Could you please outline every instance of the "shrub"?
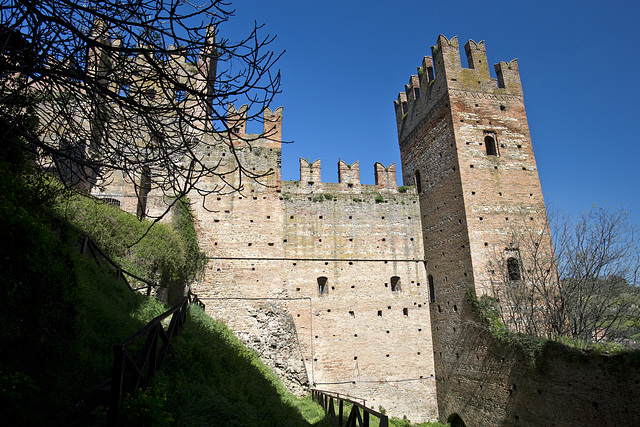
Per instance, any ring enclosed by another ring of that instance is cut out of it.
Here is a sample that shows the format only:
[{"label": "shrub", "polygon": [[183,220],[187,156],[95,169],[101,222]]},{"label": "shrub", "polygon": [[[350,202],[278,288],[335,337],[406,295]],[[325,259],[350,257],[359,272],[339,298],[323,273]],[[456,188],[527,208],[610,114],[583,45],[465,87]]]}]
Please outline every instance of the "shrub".
[{"label": "shrub", "polygon": [[125,425],[160,426],[171,426],[175,420],[166,409],[167,397],[165,389],[166,387],[161,381],[155,381],[152,385],[146,389],[138,392],[134,396],[129,395],[123,400],[121,410],[121,422]]},{"label": "shrub", "polygon": [[126,270],[138,276],[157,284],[161,288],[167,288],[171,303],[175,302],[175,297],[180,294],[186,284],[195,279],[204,266],[205,256],[199,251],[188,200],[177,201],[174,210],[174,227],[161,223],[153,223],[147,220],[139,220],[136,216],[126,213],[117,207],[86,196],[76,192],[71,198],[61,200],[56,209],[59,214],[63,216],[79,230],[89,235],[112,259]]}]

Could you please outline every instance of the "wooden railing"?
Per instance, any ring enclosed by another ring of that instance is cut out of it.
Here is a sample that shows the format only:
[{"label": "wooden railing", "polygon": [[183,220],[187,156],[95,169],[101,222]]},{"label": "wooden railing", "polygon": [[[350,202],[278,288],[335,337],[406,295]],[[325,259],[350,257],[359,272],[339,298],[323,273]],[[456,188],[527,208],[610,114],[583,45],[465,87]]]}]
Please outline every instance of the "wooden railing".
[{"label": "wooden railing", "polygon": [[[123,269],[101,250],[93,240],[87,234],[82,234],[81,253],[91,255],[99,266],[103,267],[105,263],[111,266],[119,279],[124,281],[131,290],[138,291],[146,289],[146,294],[150,295],[152,287],[154,287],[154,284],[138,276]],[[125,276],[129,276],[144,284],[144,286],[133,289]]]},{"label": "wooden railing", "polygon": [[[315,389],[311,389],[313,400],[318,403],[331,418],[334,427],[370,427],[370,416],[372,415],[376,417],[380,420],[379,427],[388,427],[388,417],[383,414],[365,406],[366,401],[352,396],[333,392]],[[346,423],[344,421],[344,413],[347,405],[352,405]],[[338,411],[336,414],[336,403],[338,406]]]},{"label": "wooden railing", "polygon": [[[194,294],[189,290],[186,296],[174,307],[153,319],[135,334],[122,342],[113,346],[114,356],[107,420],[108,426],[115,426],[119,425],[120,408],[124,395],[135,393],[137,389],[147,387],[160,369],[169,347],[170,340],[181,333],[187,317],[187,312],[189,304],[196,304],[205,310],[205,304]],[[154,284],[138,276],[123,269],[99,248],[87,234],[79,233],[81,237],[81,253],[90,255],[100,267],[112,268],[117,275],[118,279],[123,280],[132,291],[138,291],[146,288],[148,296]],[[136,289],[132,288],[126,276],[133,278],[145,285]],[[144,339],[144,344],[133,357],[129,352],[134,345]],[[170,315],[168,327],[165,331],[165,324]]]},{"label": "wooden railing", "polygon": [[[138,332],[119,344],[114,345],[114,361],[111,388],[111,402],[108,413],[108,425],[117,426],[119,421],[120,407],[123,397],[127,394],[132,394],[139,388],[146,388],[159,370],[168,349],[171,338],[180,334],[186,320],[188,306],[195,303],[204,309],[204,303],[189,291],[187,295],[176,306],[152,320]],[[130,347],[146,337],[143,347],[134,357],[127,352]],[[169,324],[166,331],[163,322],[171,315]]]}]

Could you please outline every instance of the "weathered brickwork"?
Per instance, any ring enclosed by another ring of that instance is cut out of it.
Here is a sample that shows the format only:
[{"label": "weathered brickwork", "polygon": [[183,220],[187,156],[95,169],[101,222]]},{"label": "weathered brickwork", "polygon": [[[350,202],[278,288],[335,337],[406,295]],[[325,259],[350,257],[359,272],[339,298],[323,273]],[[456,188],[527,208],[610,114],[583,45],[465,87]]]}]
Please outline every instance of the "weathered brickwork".
[{"label": "weathered brickwork", "polygon": [[[588,355],[577,356],[567,354],[563,351],[550,349],[539,360],[535,368],[525,355],[515,348],[500,344],[479,325],[478,319],[469,316],[466,323],[456,335],[457,343],[455,350],[459,356],[446,375],[438,379],[439,408],[441,417],[445,421],[456,414],[469,426],[560,426],[564,425],[603,426],[640,425],[640,411],[636,403],[640,397],[640,367],[637,361],[627,356]],[[436,365],[444,362],[444,358],[436,356]]]},{"label": "weathered brickwork", "polygon": [[[468,305],[466,296],[469,291],[478,296],[491,291],[496,275],[496,258],[505,260],[519,249],[513,237],[514,230],[525,228],[546,237],[546,214],[528,127],[516,60],[496,64],[496,80],[489,75],[484,44],[471,41],[465,46],[469,68],[462,68],[457,37],[450,40],[440,35],[430,57],[425,57],[417,75],[412,77],[395,102],[404,184],[416,186],[419,193],[427,275],[434,294],[430,306],[439,417],[444,421],[453,421],[457,414],[467,425],[618,425],[620,420],[637,420],[639,412],[607,376],[608,368],[601,362],[569,363],[554,355],[547,355],[545,372],[533,371],[523,355],[500,345],[484,331]],[[639,393],[636,367],[626,371],[634,379],[624,379],[621,387],[632,395]],[[553,247],[548,238],[540,242],[540,250]],[[608,383],[598,388],[599,380]]]},{"label": "weathered brickwork", "polygon": [[[198,155],[206,161],[220,162],[221,177],[209,177],[202,187],[211,190],[220,187],[222,179],[243,190],[239,192],[203,197],[190,193],[200,245],[209,259],[202,282],[195,285],[195,290],[207,304],[208,314],[224,321],[280,375],[290,389],[302,396],[310,384],[364,398],[374,407],[382,406],[392,414],[409,416],[415,420],[437,419],[437,414],[428,286],[425,270],[417,194],[412,187],[397,188],[394,165],[375,164],[373,170],[377,185],[361,185],[359,165],[339,162],[338,183],[321,181],[321,162],[300,160],[300,181],[280,181],[280,156],[279,127],[269,138],[247,134],[243,120],[245,109],[229,109],[228,125],[233,130],[232,147],[211,143]],[[134,184],[122,179],[122,188],[133,193],[133,197],[118,199],[125,210],[136,211],[138,201]],[[163,204],[151,190],[146,199],[146,214],[155,213]],[[265,129],[281,123],[282,112],[265,113]],[[238,164],[245,168],[248,174],[265,175],[255,180],[239,181]],[[114,198],[116,185],[108,188]]]},{"label": "weathered brickwork", "polygon": [[[457,38],[440,37],[395,103],[404,186],[397,187],[395,165],[374,164],[375,185],[360,184],[360,164],[338,161],[338,183],[322,182],[321,161],[300,160],[300,181],[281,181],[282,109],[265,111],[263,135],[246,134],[247,107],[229,108],[225,135],[207,136],[197,158],[219,165],[217,176],[204,178],[203,187],[214,195],[190,194],[200,245],[208,257],[204,279],[193,286],[212,316],[222,320],[280,376],[292,391],[302,396],[310,385],[363,398],[372,408],[384,407],[391,416],[407,415],[412,421],[461,418],[468,425],[640,425],[640,411],[631,404],[640,392],[637,366],[605,358],[568,362],[555,353],[546,354],[545,362],[534,370],[520,352],[497,343],[482,327],[466,301],[468,292],[480,296],[495,287],[495,257],[505,260],[518,250],[512,232],[522,227],[544,231],[546,214],[527,122],[516,60],[495,64],[497,78],[490,77],[484,43],[469,42],[465,48],[469,68],[462,68]],[[137,214],[159,215],[168,201],[145,189],[144,177],[115,176],[110,183],[92,191]],[[551,248],[550,240],[540,246]]]},{"label": "weathered brickwork", "polygon": [[[428,305],[428,289],[422,256],[417,198],[412,188],[401,194],[396,189],[360,184],[356,167],[340,162],[340,182],[336,183],[283,182],[282,191],[285,202],[285,255],[289,260],[286,287],[289,295],[311,297],[313,315],[308,317],[309,307],[302,305],[300,311],[294,313],[300,337],[309,333],[310,341],[301,340],[306,354],[313,358],[313,380],[319,388],[334,390],[365,398],[374,407],[382,406],[392,414],[405,414],[416,419],[434,419],[437,415],[435,407],[435,385]],[[304,159],[301,163],[301,179],[309,165]],[[319,164],[316,160],[312,167],[318,172]]]}]

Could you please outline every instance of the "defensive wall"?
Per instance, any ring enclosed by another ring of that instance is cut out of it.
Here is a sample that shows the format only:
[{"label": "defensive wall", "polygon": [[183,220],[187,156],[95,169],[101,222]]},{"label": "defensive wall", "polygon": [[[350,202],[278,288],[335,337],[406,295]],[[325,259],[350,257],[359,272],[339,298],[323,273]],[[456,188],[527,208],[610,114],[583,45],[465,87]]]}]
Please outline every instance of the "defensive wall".
[{"label": "defensive wall", "polygon": [[443,421],[461,420],[468,426],[616,426],[640,424],[640,411],[636,403],[640,397],[640,360],[633,354],[611,356],[606,354],[591,354],[575,349],[567,349],[559,345],[547,347],[534,363],[519,347],[500,343],[487,331],[473,313],[463,312],[467,320],[456,333],[456,344],[451,348],[455,356],[455,361],[450,363],[446,372],[437,382],[438,396],[445,396],[439,403],[440,416]]},{"label": "defensive wall", "polygon": [[[604,425],[639,424],[640,412],[633,404],[639,393],[638,364],[629,359],[602,356],[569,358],[552,350],[535,369],[518,349],[500,344],[483,328],[467,302],[468,291],[479,296],[495,288],[499,274],[492,263],[497,255],[504,260],[517,259],[519,271],[527,266],[512,238],[514,227],[545,227],[546,214],[526,116],[517,60],[495,64],[496,78],[490,77],[484,42],[465,45],[468,67],[462,67],[457,38],[441,37],[395,101],[404,186],[397,187],[395,165],[374,164],[375,185],[361,185],[359,163],[338,162],[338,183],[322,181],[320,161],[300,160],[300,180],[281,181],[282,109],[265,110],[263,134],[246,133],[246,107],[230,107],[224,134],[205,135],[196,153],[200,161],[216,166],[217,175],[203,178],[201,188],[211,195],[190,194],[200,244],[208,259],[204,278],[194,289],[206,301],[208,314],[224,321],[280,375],[291,390],[302,396],[309,385],[366,398],[368,406],[385,408],[391,416],[407,415],[412,421],[441,419],[463,425]],[[169,203],[145,184],[144,177],[113,176],[110,182],[94,187],[92,192],[132,212],[155,216]],[[550,240],[541,246],[552,250]]]},{"label": "defensive wall", "polygon": [[568,362],[557,354],[547,354],[543,371],[533,369],[521,352],[498,343],[487,333],[469,307],[467,296],[469,292],[477,296],[490,293],[506,274],[495,270],[496,258],[516,262],[514,271],[509,272],[510,280],[522,281],[520,273],[532,265],[514,239],[514,230],[525,227],[530,233],[540,235],[539,250],[554,253],[546,225],[546,214],[525,111],[517,60],[495,64],[496,78],[490,77],[484,42],[470,41],[464,46],[469,68],[462,68],[457,38],[448,39],[441,35],[408,84],[395,102],[404,184],[415,184],[419,194],[427,276],[433,291],[430,313],[433,337],[439,419],[460,425],[618,425],[621,420],[637,420],[638,412],[632,401],[638,392],[637,367],[624,368],[614,375],[605,359],[592,359],[583,363]]},{"label": "defensive wall", "polygon": [[435,376],[428,306],[428,289],[424,265],[417,196],[413,187],[397,187],[395,166],[373,165],[377,185],[360,184],[358,162],[348,165],[340,160],[338,183],[322,182],[320,159],[312,163],[300,159],[300,181],[279,181],[280,146],[269,140],[245,133],[241,125],[232,157],[228,152],[211,153],[211,159],[223,158],[229,170],[234,170],[236,159],[253,172],[274,171],[261,182],[247,180],[241,192],[201,199],[191,195],[201,244],[209,259],[204,280],[195,291],[206,301],[209,314],[224,321],[251,347],[260,353],[293,390],[303,394],[309,384],[365,398],[370,405],[383,407],[393,414],[410,416],[413,420],[436,419]]}]

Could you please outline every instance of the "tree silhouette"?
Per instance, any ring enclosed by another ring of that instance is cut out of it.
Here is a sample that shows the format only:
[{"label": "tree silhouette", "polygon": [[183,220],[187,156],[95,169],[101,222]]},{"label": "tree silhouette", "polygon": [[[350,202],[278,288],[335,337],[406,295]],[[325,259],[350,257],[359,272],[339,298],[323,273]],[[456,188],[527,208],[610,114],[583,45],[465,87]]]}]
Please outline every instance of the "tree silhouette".
[{"label": "tree silhouette", "polygon": [[511,245],[503,251],[494,255],[490,263],[492,287],[490,293],[505,325],[512,331],[533,335],[553,337],[561,335],[570,336],[586,341],[599,341],[604,340],[623,341],[636,338],[638,331],[637,319],[640,315],[640,289],[637,284],[640,270],[640,251],[638,230],[628,222],[628,214],[623,210],[593,207],[574,220],[549,208],[549,221],[543,225],[524,221],[510,233]]},{"label": "tree silhouette", "polygon": [[[243,179],[258,179],[263,175],[244,168],[236,155],[232,170],[221,168],[220,158],[205,157],[202,153],[224,147],[235,156],[233,138],[243,138],[233,132],[238,121],[228,116],[228,104],[247,104],[239,120],[259,120],[275,94],[279,91],[280,75],[272,69],[279,56],[269,50],[273,37],[261,34],[261,26],[255,24],[244,39],[234,42],[220,37],[217,29],[233,15],[229,3],[220,0],[206,1],[202,5],[176,0],[38,0],[0,0],[0,134],[2,150],[15,147],[30,151],[41,165],[56,171],[66,184],[89,190],[96,186],[107,186],[117,173],[133,183],[141,201],[151,188],[174,200],[194,190],[202,196],[241,189]],[[202,185],[203,177],[218,177],[216,185]],[[36,118],[36,123],[25,123],[26,116]]]}]

